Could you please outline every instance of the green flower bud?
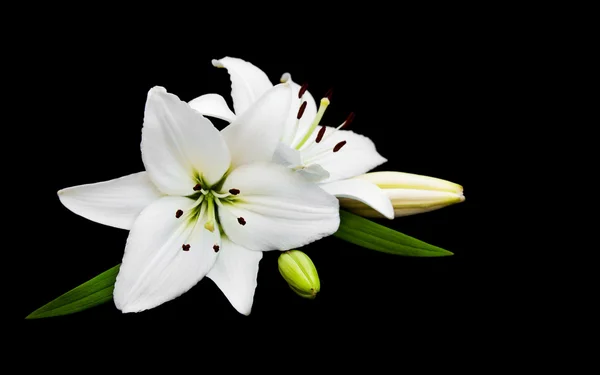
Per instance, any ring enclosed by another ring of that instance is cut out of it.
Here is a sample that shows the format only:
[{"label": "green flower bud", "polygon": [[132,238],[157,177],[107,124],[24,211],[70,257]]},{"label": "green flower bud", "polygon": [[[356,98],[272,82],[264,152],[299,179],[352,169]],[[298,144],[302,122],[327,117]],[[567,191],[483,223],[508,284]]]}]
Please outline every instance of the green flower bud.
[{"label": "green flower bud", "polygon": [[294,292],[304,298],[314,299],[320,290],[320,282],[318,274],[314,264],[310,258],[304,253],[298,250],[289,250],[281,254],[278,260],[278,266],[280,273]]}]

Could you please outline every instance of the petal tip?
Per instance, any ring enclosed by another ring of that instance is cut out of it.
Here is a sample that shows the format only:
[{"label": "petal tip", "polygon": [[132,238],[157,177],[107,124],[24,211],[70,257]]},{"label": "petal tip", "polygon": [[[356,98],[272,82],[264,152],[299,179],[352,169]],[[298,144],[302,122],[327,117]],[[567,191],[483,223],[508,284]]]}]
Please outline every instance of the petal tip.
[{"label": "petal tip", "polygon": [[118,306],[117,309],[119,310],[124,314],[137,313],[142,311],[146,309],[135,309],[129,306],[125,305],[120,308]]},{"label": "petal tip", "polygon": [[291,74],[287,72],[281,76],[280,81],[282,83],[286,83],[291,80]]},{"label": "petal tip", "polygon": [[237,311],[241,314],[245,316],[249,316],[251,313],[251,308],[247,309],[248,310],[244,309],[238,309]]},{"label": "petal tip", "polygon": [[115,305],[115,306],[120,312],[124,314],[131,313],[137,313],[148,309],[148,307],[140,307],[139,304],[133,304],[129,303],[126,301],[121,301],[122,299],[117,294],[113,292],[113,301]]},{"label": "petal tip", "polygon": [[148,95],[149,96],[156,94],[168,93],[167,92],[166,88],[160,86],[154,86],[149,90]]},{"label": "petal tip", "polygon": [[214,67],[220,68],[224,68],[224,65],[219,61],[221,60],[214,59],[213,58],[211,62]]}]

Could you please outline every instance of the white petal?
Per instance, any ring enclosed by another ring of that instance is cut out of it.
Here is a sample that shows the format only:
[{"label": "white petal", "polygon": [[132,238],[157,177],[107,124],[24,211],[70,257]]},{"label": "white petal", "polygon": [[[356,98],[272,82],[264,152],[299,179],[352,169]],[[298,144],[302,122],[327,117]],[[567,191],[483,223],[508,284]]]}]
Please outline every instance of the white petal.
[{"label": "white petal", "polygon": [[315,183],[326,179],[329,177],[329,173],[318,164],[312,164],[308,166],[302,166],[301,153],[297,150],[288,146],[283,143],[279,143],[273,157],[273,162],[292,169],[301,175],[307,180]]},{"label": "white petal", "polygon": [[308,166],[295,171],[311,182],[318,183],[329,178],[329,174],[324,168],[317,164],[312,164]]},{"label": "white petal", "polygon": [[286,84],[279,84],[266,93],[246,111],[221,132],[231,152],[231,162],[233,167],[259,161],[271,161],[283,131],[283,125],[289,110],[289,105],[291,98],[291,88]]},{"label": "white petal", "polygon": [[[303,162],[307,164],[317,163],[330,173],[330,177],[325,182],[330,182],[353,177],[365,173],[370,170],[387,161],[376,150],[374,143],[368,138],[350,131],[344,130],[338,130],[330,136],[326,135],[331,132],[334,128],[328,127],[322,142],[318,144],[314,143],[309,147],[301,149]],[[346,141],[346,144],[337,152],[333,153],[333,149],[340,141]]]},{"label": "white petal", "polygon": [[280,142],[277,146],[275,152],[273,156],[273,162],[288,167],[293,167],[297,166],[301,164],[301,155],[299,151],[284,144]]},{"label": "white petal", "polygon": [[394,219],[394,209],[390,200],[384,191],[374,184],[370,182],[362,180],[354,180],[350,179],[323,184],[320,186],[327,192],[340,198],[348,198],[353,200],[357,200],[371,207],[389,219]]},{"label": "white petal", "polygon": [[211,122],[174,95],[167,93],[163,87],[155,87],[149,92],[145,110],[144,125],[142,132],[142,156],[145,167],[155,185],[165,194],[186,196],[194,193],[193,188],[197,184],[196,176],[200,175],[210,184],[217,182],[229,168],[230,158],[228,149],[218,130],[213,126]]},{"label": "white petal", "polygon": [[[293,141],[297,142],[302,138],[317,114],[317,108],[315,100],[308,90],[303,95],[302,99],[298,98],[298,94],[301,86],[292,81],[290,77],[286,82],[290,85],[293,94],[290,106],[290,111],[287,119],[285,123],[285,129],[281,140],[286,144],[291,145]],[[297,116],[301,105],[305,100],[307,104],[301,119],[297,122]]]},{"label": "white petal", "polygon": [[135,220],[143,209],[161,197],[162,195],[150,180],[146,172],[140,172],[119,178],[98,183],[75,186],[58,191],[58,197],[64,206],[76,214],[98,223],[123,229],[130,229]]},{"label": "white petal", "polygon": [[205,116],[209,116],[221,119],[226,121],[231,122],[235,119],[235,115],[229,108],[224,98],[217,94],[207,94],[196,98],[189,102],[190,107],[197,111]]},{"label": "white petal", "polygon": [[257,276],[259,263],[262,257],[262,252],[249,250],[236,244],[225,238],[223,238],[219,256],[213,267],[207,275],[207,277],[211,278],[224,294],[236,310],[242,314],[249,315],[251,311],[254,296],[257,283]]},{"label": "white petal", "polygon": [[[113,296],[117,308],[125,312],[137,312],[155,307],[177,297],[187,291],[205,276],[213,265],[217,256],[213,248],[214,244],[219,244],[219,235],[206,230],[201,222],[196,225],[187,221],[193,211],[189,209],[193,203],[191,199],[179,197],[163,197],[143,210],[135,222],[128,237],[122,264],[116,280]],[[176,219],[176,212],[180,209],[184,211],[184,215]],[[189,251],[183,251],[182,244],[190,244]]]},{"label": "white petal", "polygon": [[244,112],[268,90],[273,86],[266,74],[261,70],[252,64],[241,59],[229,57],[225,57],[219,60],[213,60],[213,65],[217,67],[223,67],[227,69],[232,83],[232,89],[231,94],[236,115],[240,115]]},{"label": "white petal", "polygon": [[[239,189],[238,201],[233,204],[225,204],[219,208],[219,218],[225,232],[230,239],[240,245],[252,250],[286,250],[305,245],[335,232],[339,225],[339,205],[337,199],[296,173],[280,165],[269,163],[257,163],[242,166],[234,170],[225,181],[224,189],[228,190],[232,188]],[[245,225],[241,225],[238,220],[241,216],[245,221]]]}]

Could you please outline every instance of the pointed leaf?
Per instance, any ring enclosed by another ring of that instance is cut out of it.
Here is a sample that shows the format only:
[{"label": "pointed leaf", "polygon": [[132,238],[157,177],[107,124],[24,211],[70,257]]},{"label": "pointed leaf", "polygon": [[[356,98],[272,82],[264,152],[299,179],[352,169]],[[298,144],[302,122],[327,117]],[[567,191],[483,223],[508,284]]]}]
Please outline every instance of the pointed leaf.
[{"label": "pointed leaf", "polygon": [[369,249],[397,255],[417,257],[437,257],[454,255],[453,253],[438,247],[429,244],[356,215],[340,209],[340,216],[341,222],[338,230],[334,235],[337,237],[352,243]]},{"label": "pointed leaf", "polygon": [[25,319],[34,319],[50,317],[70,314],[82,311],[112,300],[114,285],[121,264],[119,264],[57,298],[28,315]]}]

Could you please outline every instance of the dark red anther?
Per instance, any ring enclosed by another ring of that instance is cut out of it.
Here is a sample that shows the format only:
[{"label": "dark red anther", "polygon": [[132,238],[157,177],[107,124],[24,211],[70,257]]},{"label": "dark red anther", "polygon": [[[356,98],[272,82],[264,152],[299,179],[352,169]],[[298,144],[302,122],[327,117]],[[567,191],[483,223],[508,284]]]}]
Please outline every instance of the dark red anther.
[{"label": "dark red anther", "polygon": [[238,217],[240,218],[237,218],[238,223],[243,226],[247,223],[246,222],[244,218],[242,217]]},{"label": "dark red anther", "polygon": [[344,139],[344,141],[342,141],[335,145],[334,149],[333,147],[333,152],[337,152],[347,143]]},{"label": "dark red anther", "polygon": [[308,83],[304,83],[301,87],[298,94],[298,98],[302,98],[302,97],[307,90],[308,86]]},{"label": "dark red anther", "polygon": [[348,116],[344,123],[340,128],[341,129],[346,128],[351,124],[355,117],[355,116],[354,112],[351,112]]},{"label": "dark red anther", "polygon": [[218,253],[220,249],[219,245],[215,244],[213,247],[213,249],[216,254],[217,251]]},{"label": "dark red anther", "polygon": [[324,126],[322,126],[318,133],[318,134],[315,141],[317,143],[319,143],[322,139],[325,133],[326,129],[326,127]]},{"label": "dark red anther", "polygon": [[183,213],[184,212],[180,209],[178,210],[177,210],[175,215],[177,219],[178,218],[181,217]]},{"label": "dark red anther", "polygon": [[197,183],[193,188],[194,191],[198,191],[202,189],[202,187],[200,183]]},{"label": "dark red anther", "polygon": [[237,195],[241,192],[240,191],[239,189],[235,189],[233,188],[229,190],[229,193],[233,195]]},{"label": "dark red anther", "polygon": [[297,115],[297,119],[300,119],[302,116],[306,108],[307,104],[307,103],[305,100],[300,107]]},{"label": "dark red anther", "polygon": [[325,97],[326,97],[331,101],[333,91],[332,87],[331,89],[329,89],[325,95]]},{"label": "dark red anther", "polygon": [[183,251],[189,251],[189,250],[191,246],[188,244],[183,244],[182,247]]}]

